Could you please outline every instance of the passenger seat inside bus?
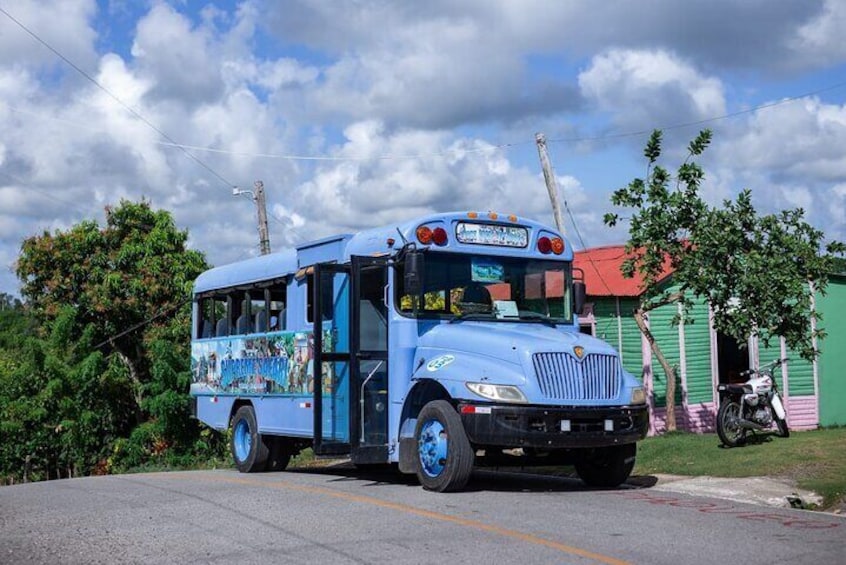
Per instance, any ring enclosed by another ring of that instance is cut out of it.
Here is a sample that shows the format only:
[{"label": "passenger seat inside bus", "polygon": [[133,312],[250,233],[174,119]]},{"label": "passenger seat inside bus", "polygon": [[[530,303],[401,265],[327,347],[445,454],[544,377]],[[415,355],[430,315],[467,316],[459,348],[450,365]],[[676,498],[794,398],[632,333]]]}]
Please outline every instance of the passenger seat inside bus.
[{"label": "passenger seat inside bus", "polygon": [[222,318],[217,322],[216,327],[215,336],[220,337],[227,336],[229,332],[229,327],[227,318]]},{"label": "passenger seat inside bus", "polygon": [[254,323],[254,332],[261,333],[266,331],[266,314],[264,310],[261,310],[256,313]]}]

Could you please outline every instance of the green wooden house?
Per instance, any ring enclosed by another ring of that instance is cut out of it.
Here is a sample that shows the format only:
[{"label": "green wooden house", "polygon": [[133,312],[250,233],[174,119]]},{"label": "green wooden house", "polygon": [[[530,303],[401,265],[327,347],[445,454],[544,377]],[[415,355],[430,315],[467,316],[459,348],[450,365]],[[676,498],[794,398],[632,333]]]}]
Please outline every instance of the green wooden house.
[{"label": "green wooden house", "polygon": [[[713,432],[718,404],[717,385],[722,382],[741,382],[740,372],[780,357],[791,359],[780,371],[779,386],[785,397],[790,428],[795,430],[846,424],[846,276],[831,277],[827,295],[816,297],[815,306],[823,317],[822,325],[829,335],[818,347],[821,353],[815,362],[807,362],[789,350],[782,339],[775,338],[765,347],[763,340],[753,337],[743,346],[714,329],[709,306],[703,301],[697,302],[684,324],[673,325],[672,321],[678,310],[678,305],[667,305],[649,312],[649,326],[664,354],[677,370],[676,422],[679,429],[697,432]],[[586,313],[580,319],[582,329],[618,347],[625,369],[642,379],[647,393],[650,410],[650,433],[655,434],[665,431],[666,414],[665,397],[667,378],[635,323],[633,315],[640,292],[640,278],[624,279],[619,269],[626,256],[623,246],[607,246],[576,253],[575,266],[584,272],[589,304]],[[663,275],[663,283],[672,288],[672,272],[669,268]]]}]

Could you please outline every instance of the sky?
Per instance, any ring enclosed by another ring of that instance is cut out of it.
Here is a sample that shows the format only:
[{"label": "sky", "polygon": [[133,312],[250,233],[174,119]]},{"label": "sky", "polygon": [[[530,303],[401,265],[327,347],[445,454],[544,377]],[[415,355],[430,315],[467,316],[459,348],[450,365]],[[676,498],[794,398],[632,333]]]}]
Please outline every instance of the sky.
[{"label": "sky", "polygon": [[104,208],[124,200],[147,199],[155,209],[166,209],[213,266],[259,254],[255,206],[248,195],[233,196],[233,187],[250,191],[258,179],[265,184],[272,250],[279,251],[312,239],[405,221],[419,215],[457,210],[495,211],[554,223],[534,139],[537,132],[545,134],[561,200],[566,201],[566,232],[576,249],[625,242],[626,222],[611,230],[602,224],[611,193],[647,171],[642,151],[651,129],[665,130],[663,164],[674,170],[685,157],[685,145],[705,126],[713,130],[713,143],[700,160],[707,174],[701,194],[714,205],[748,187],[762,214],[800,206],[828,239],[846,240],[846,2],[839,0],[642,0],[638,1],[438,0],[415,2],[316,0],[173,1],[113,0],[0,0],[0,292],[19,294],[14,268],[23,239],[90,219],[105,223]]}]

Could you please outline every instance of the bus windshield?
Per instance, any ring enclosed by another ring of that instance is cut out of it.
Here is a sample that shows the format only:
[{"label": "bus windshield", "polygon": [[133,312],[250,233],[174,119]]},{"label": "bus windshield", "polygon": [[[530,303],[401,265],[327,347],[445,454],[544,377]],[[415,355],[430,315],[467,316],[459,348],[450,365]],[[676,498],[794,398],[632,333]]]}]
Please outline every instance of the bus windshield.
[{"label": "bus windshield", "polygon": [[514,257],[502,257],[472,254],[426,253],[425,258],[425,270],[423,280],[423,293],[419,296],[408,295],[403,288],[402,265],[398,266],[396,279],[398,287],[398,309],[403,315],[427,318],[471,319],[476,320],[545,322],[559,324],[572,323],[571,284],[571,264],[567,262]]}]

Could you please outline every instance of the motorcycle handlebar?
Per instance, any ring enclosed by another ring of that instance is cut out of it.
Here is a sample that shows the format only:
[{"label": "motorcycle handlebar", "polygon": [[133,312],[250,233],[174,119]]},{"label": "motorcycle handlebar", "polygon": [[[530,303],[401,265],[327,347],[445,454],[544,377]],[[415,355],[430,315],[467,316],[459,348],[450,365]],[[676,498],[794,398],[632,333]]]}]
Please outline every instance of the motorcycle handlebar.
[{"label": "motorcycle handlebar", "polygon": [[770,362],[760,366],[756,369],[751,369],[744,371],[739,374],[742,376],[749,376],[758,373],[763,373],[768,372],[772,369],[781,365],[789,361],[789,357],[782,358],[776,359]]}]

